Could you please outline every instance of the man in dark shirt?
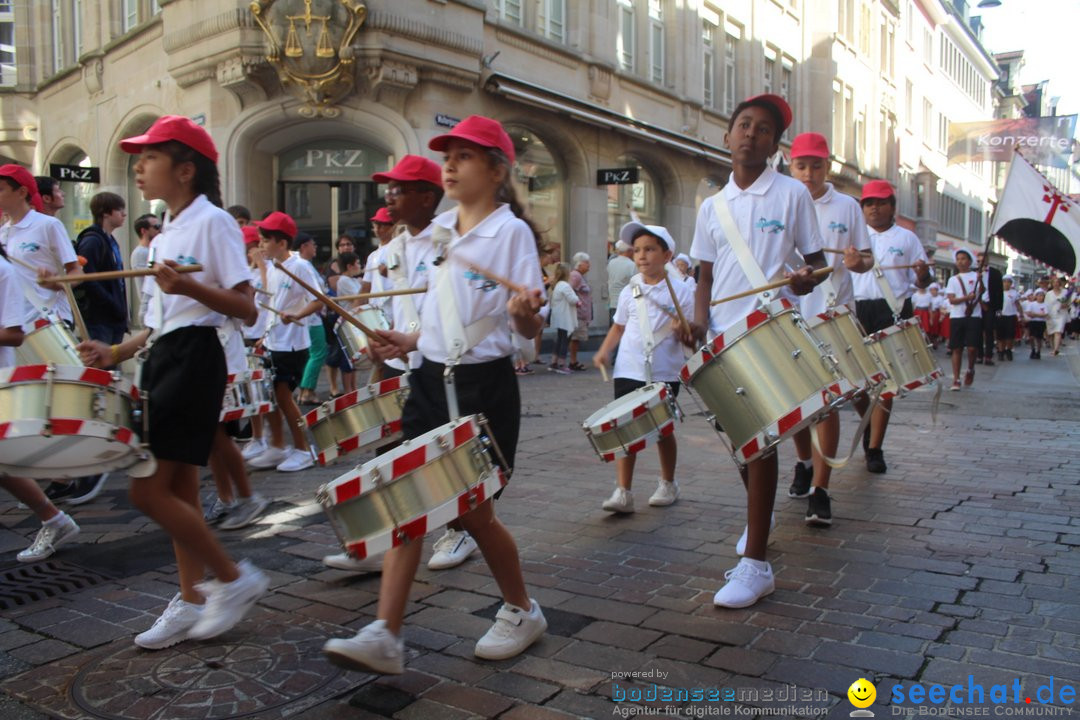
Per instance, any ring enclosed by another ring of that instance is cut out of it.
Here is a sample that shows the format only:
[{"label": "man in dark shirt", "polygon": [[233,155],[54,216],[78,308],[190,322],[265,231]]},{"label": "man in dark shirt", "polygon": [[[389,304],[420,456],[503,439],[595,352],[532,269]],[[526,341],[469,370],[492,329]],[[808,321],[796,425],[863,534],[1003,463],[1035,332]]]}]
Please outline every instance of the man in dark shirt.
[{"label": "man in dark shirt", "polygon": [[[119,246],[112,233],[124,224],[126,217],[126,204],[119,195],[109,192],[101,192],[91,197],[90,208],[94,223],[79,234],[76,245],[78,254],[87,260],[83,268],[85,274],[123,269],[122,257]],[[82,282],[80,308],[91,338],[110,344],[117,344],[121,342],[128,327],[128,310],[125,282],[121,279],[114,280]]]}]

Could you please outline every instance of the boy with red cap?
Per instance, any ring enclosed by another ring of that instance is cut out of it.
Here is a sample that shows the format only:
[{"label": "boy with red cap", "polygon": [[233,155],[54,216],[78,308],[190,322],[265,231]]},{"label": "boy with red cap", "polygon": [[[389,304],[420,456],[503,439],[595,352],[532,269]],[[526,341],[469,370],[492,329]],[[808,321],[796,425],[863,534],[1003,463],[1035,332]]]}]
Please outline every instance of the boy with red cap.
[{"label": "boy with red cap", "polygon": [[[372,223],[374,232],[379,244],[369,254],[366,261],[361,289],[361,293],[380,292],[390,289],[385,281],[385,273],[386,269],[383,257],[385,248],[393,237],[394,221],[386,207],[381,207],[370,219]],[[368,304],[379,307],[384,303],[384,299],[379,298],[370,300]]]},{"label": "boy with red cap", "polygon": [[[302,380],[307,361],[311,338],[308,328],[300,321],[318,311],[323,305],[275,265],[269,264],[267,268],[267,291],[271,294],[270,307],[276,312],[269,322],[263,344],[270,353],[273,370],[273,383],[277,409],[266,415],[271,431],[271,444],[263,453],[249,460],[249,464],[256,469],[276,468],[280,472],[295,472],[312,466],[313,462],[306,436],[299,427],[300,412],[292,394]],[[259,229],[262,249],[271,263],[278,263],[313,287],[320,287],[320,280],[312,265],[298,255],[290,252],[290,246],[297,233],[296,223],[285,212],[275,211],[262,220],[253,223]],[[293,450],[286,450],[281,420],[283,414],[288,424],[293,442]]]},{"label": "boy with red cap", "polygon": [[[925,251],[918,237],[912,232],[895,224],[896,196],[890,183],[883,180],[874,180],[864,184],[860,203],[869,231],[875,261],[878,266],[915,265],[913,268],[881,270],[881,274],[898,307],[893,308],[877,275],[878,270],[854,277],[857,316],[867,335],[894,325],[894,312],[902,319],[914,316],[911,298],[916,288],[929,286],[931,280]],[[883,455],[882,447],[892,406],[892,398],[880,400],[872,411],[870,425],[863,439],[867,469],[872,473],[885,473],[887,469]],[[861,416],[868,410],[869,400],[864,396],[858,396],[853,403]]]},{"label": "boy with red cap", "polygon": [[[703,203],[698,214],[690,255],[701,264],[695,300],[695,321],[691,332],[698,342],[721,333],[758,307],[756,295],[711,307],[711,300],[750,289],[752,284],[734,248],[737,238],[728,238],[720,219],[718,205],[726,203],[735,226],[748,248],[750,264],[755,262],[766,279],[786,274],[792,281],[786,294],[805,295],[817,284],[811,270],[826,266],[812,198],[803,183],[775,172],[768,161],[779,149],[780,136],[792,121],[791,109],[783,98],[768,94],[750,98],[737,105],[724,140],[731,152],[733,168],[729,183],[713,198]],[[774,450],[740,469],[748,496],[748,525],[735,550],[744,557],[726,576],[729,581],[714,596],[717,607],[746,608],[776,589],[772,568],[765,558],[778,477],[777,457]],[[785,262],[796,253],[802,255],[808,265],[794,272],[784,273]]]},{"label": "boy with red cap", "polygon": [[[34,176],[23,167],[13,164],[0,165],[0,209],[9,219],[0,229],[0,242],[13,264],[20,283],[34,304],[27,306],[28,322],[43,311],[54,312],[71,326],[73,322],[73,313],[66,296],[59,284],[38,285],[38,277],[63,274],[81,274],[81,268],[73,246],[62,223],[58,220],[42,212],[43,205]],[[25,265],[33,266],[37,271],[29,269]]]},{"label": "boy with red cap", "polygon": [[[847,306],[850,311],[855,309],[851,274],[867,272],[873,265],[873,258],[859,253],[870,248],[866,226],[858,203],[855,199],[836,191],[827,180],[829,170],[830,154],[826,138],[818,133],[802,133],[793,140],[791,150],[791,176],[805,185],[813,199],[820,233],[825,247],[844,250],[843,254],[832,254],[833,273],[810,293],[800,298],[800,312],[811,326],[821,321],[820,315],[831,308]],[[788,493],[793,498],[809,498],[805,520],[807,524],[827,526],[832,523],[831,504],[828,491],[831,468],[822,455],[835,456],[839,442],[839,414],[834,411],[816,425],[822,452],[812,451],[811,428],[805,428],[793,435],[797,458],[793,480]]]}]

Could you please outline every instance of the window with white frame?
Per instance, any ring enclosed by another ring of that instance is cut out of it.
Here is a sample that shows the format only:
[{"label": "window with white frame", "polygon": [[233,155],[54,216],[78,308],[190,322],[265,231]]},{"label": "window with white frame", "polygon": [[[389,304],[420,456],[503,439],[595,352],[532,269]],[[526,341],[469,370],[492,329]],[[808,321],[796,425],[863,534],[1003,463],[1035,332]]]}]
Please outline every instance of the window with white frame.
[{"label": "window with white frame", "polygon": [[845,157],[850,160],[856,160],[856,143],[857,139],[855,123],[855,109],[854,105],[853,92],[850,87],[845,86],[844,91],[844,119],[845,127],[849,129],[846,133],[844,146],[845,150]]},{"label": "window with white frame", "polygon": [[914,7],[913,0],[909,0],[906,4],[905,19],[904,25],[905,27],[905,40],[910,45],[914,45],[915,8]]},{"label": "window with white frame", "polygon": [[866,131],[866,123],[864,111],[860,111],[857,116],[853,127],[855,152],[854,163],[862,168],[866,155],[867,142]]},{"label": "window with white frame", "polygon": [[[522,7],[522,0],[493,0],[493,6],[500,20],[513,23],[513,24],[522,25],[523,18]],[[124,0],[127,2],[132,0]]]},{"label": "window with white frame", "polygon": [[16,49],[15,44],[15,20],[11,1],[6,3],[0,3],[0,86],[11,87],[17,84]]},{"label": "window with white frame", "polygon": [[139,24],[139,0],[123,0],[123,31],[127,32]]},{"label": "window with white frame", "polygon": [[547,38],[558,43],[566,43],[565,19],[566,15],[566,0],[539,0],[538,31]]},{"label": "window with white frame", "polygon": [[878,163],[877,171],[879,176],[886,176],[888,149],[888,127],[886,114],[883,110],[879,115],[878,138],[879,155],[877,159]]},{"label": "window with white frame", "polygon": [[856,13],[855,0],[838,0],[838,16],[837,33],[842,37],[849,42],[853,42],[855,38],[856,18]]},{"label": "window with white frame", "polygon": [[913,84],[910,79],[905,79],[905,121],[908,127],[912,128],[914,121],[914,117],[913,110],[914,106],[913,99],[914,97]]},{"label": "window with white frame", "polygon": [[833,111],[832,146],[834,153],[839,154],[844,152],[845,144],[844,101],[843,88],[841,84],[833,82]]},{"label": "window with white frame", "polygon": [[715,44],[719,20],[715,14],[703,7],[702,31],[703,53],[703,103],[705,107],[715,108],[716,68]]},{"label": "window with white frame", "polygon": [[725,26],[724,41],[724,66],[723,89],[723,112],[730,115],[734,110],[739,96],[737,84],[736,63],[737,49],[739,41],[742,36],[741,28],[728,22]]},{"label": "window with white frame", "polygon": [[776,67],[778,56],[777,50],[765,45],[764,52],[763,85],[763,90],[766,94],[774,92],[776,77]]},{"label": "window with white frame", "polygon": [[65,66],[64,53],[62,11],[61,0],[51,0],[51,9],[52,21],[51,32],[53,56],[53,73],[60,72]]},{"label": "window with white frame", "polygon": [[933,32],[928,28],[923,27],[923,61],[928,66],[933,66]]},{"label": "window with white frame", "polygon": [[633,72],[635,63],[635,25],[634,8],[631,0],[618,0],[618,30],[616,40],[617,60],[621,69]]},{"label": "window with white frame", "polygon": [[872,17],[870,6],[865,2],[861,4],[860,13],[859,50],[864,57],[869,57],[871,52],[871,39],[872,29],[871,25]]},{"label": "window with white frame", "polygon": [[948,148],[949,122],[947,116],[942,113],[938,113],[938,134],[937,138],[938,142],[938,150],[942,152],[946,152]]},{"label": "window with white frame", "polygon": [[665,76],[665,59],[664,22],[662,0],[649,0],[649,43],[650,81],[659,84],[663,84]]},{"label": "window with white frame", "polygon": [[930,100],[924,97],[922,108],[922,136],[924,144],[928,146],[932,146],[933,140],[933,127],[932,123],[933,113],[933,109]]},{"label": "window with white frame", "polygon": [[82,22],[82,0],[71,0],[72,12],[71,10],[73,38],[72,36],[73,54],[73,59],[77,61],[82,54],[82,38],[81,34]]},{"label": "window with white frame", "polygon": [[161,11],[160,0],[151,0],[151,15],[158,15]]},{"label": "window with white frame", "polygon": [[782,64],[779,92],[778,94],[790,103],[793,97],[793,68],[794,62],[790,58],[784,57],[781,62]]}]

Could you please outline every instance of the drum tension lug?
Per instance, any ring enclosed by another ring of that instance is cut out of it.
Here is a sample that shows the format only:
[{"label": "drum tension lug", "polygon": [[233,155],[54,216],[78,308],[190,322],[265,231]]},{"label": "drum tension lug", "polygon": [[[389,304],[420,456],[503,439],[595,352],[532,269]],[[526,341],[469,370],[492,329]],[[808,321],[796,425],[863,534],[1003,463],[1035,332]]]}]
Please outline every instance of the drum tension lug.
[{"label": "drum tension lug", "polygon": [[801,356],[802,352],[801,349],[796,349],[792,351],[791,355],[793,359],[797,359]]}]

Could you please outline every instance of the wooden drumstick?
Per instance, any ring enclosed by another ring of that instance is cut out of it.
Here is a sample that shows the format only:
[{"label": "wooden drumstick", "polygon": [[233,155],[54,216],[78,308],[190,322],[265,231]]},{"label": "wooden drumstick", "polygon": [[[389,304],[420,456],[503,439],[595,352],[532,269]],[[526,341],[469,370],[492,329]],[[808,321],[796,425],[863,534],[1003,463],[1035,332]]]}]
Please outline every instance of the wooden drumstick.
[{"label": "wooden drumstick", "polygon": [[666,271],[664,277],[680,323],[684,332],[689,335],[690,333],[690,326],[683,312],[677,297],[669,275]]},{"label": "wooden drumstick", "polygon": [[318,290],[310,285],[283,266],[281,262],[275,260],[274,265],[327,307],[365,334],[368,338],[380,343],[385,342],[375,332],[362,323],[340,305]]},{"label": "wooden drumstick", "polygon": [[[153,268],[107,271],[92,273],[83,273],[68,275],[51,276],[38,280],[39,284],[54,283],[78,283],[86,281],[99,281],[150,276],[157,274],[158,270]],[[171,268],[178,273],[191,273],[203,271],[203,266],[198,264],[192,265],[182,265]]]},{"label": "wooden drumstick", "polygon": [[609,378],[605,363],[601,363],[599,367],[602,377],[603,382],[608,382]]},{"label": "wooden drumstick", "polygon": [[[893,270],[912,269],[916,267],[917,263],[915,264],[907,264],[887,266],[879,266],[879,269],[884,270]],[[929,267],[933,266],[936,264],[933,262],[924,263]]]},{"label": "wooden drumstick", "polygon": [[259,307],[260,307],[279,316],[284,317],[285,313],[274,308],[264,303],[259,303]]},{"label": "wooden drumstick", "polygon": [[425,286],[424,287],[414,288],[399,289],[387,291],[363,293],[351,295],[337,296],[337,301],[351,301],[372,298],[388,297],[424,293],[429,289]]},{"label": "wooden drumstick", "polygon": [[87,341],[91,339],[86,326],[80,309],[75,298],[71,284],[66,284],[61,285],[66,294],[74,319],[82,340]]},{"label": "wooden drumstick", "polygon": [[[790,285],[793,278],[785,278],[785,279],[777,281],[733,295],[710,302],[713,306],[760,293],[769,290]],[[829,267],[815,270],[810,276],[817,278],[826,276],[833,272],[833,268]]]},{"label": "wooden drumstick", "polygon": [[[832,248],[826,247],[821,249],[824,253],[841,254],[845,254],[847,250],[840,248]],[[866,250],[858,250],[859,254],[868,257],[872,257],[872,251]]]}]

